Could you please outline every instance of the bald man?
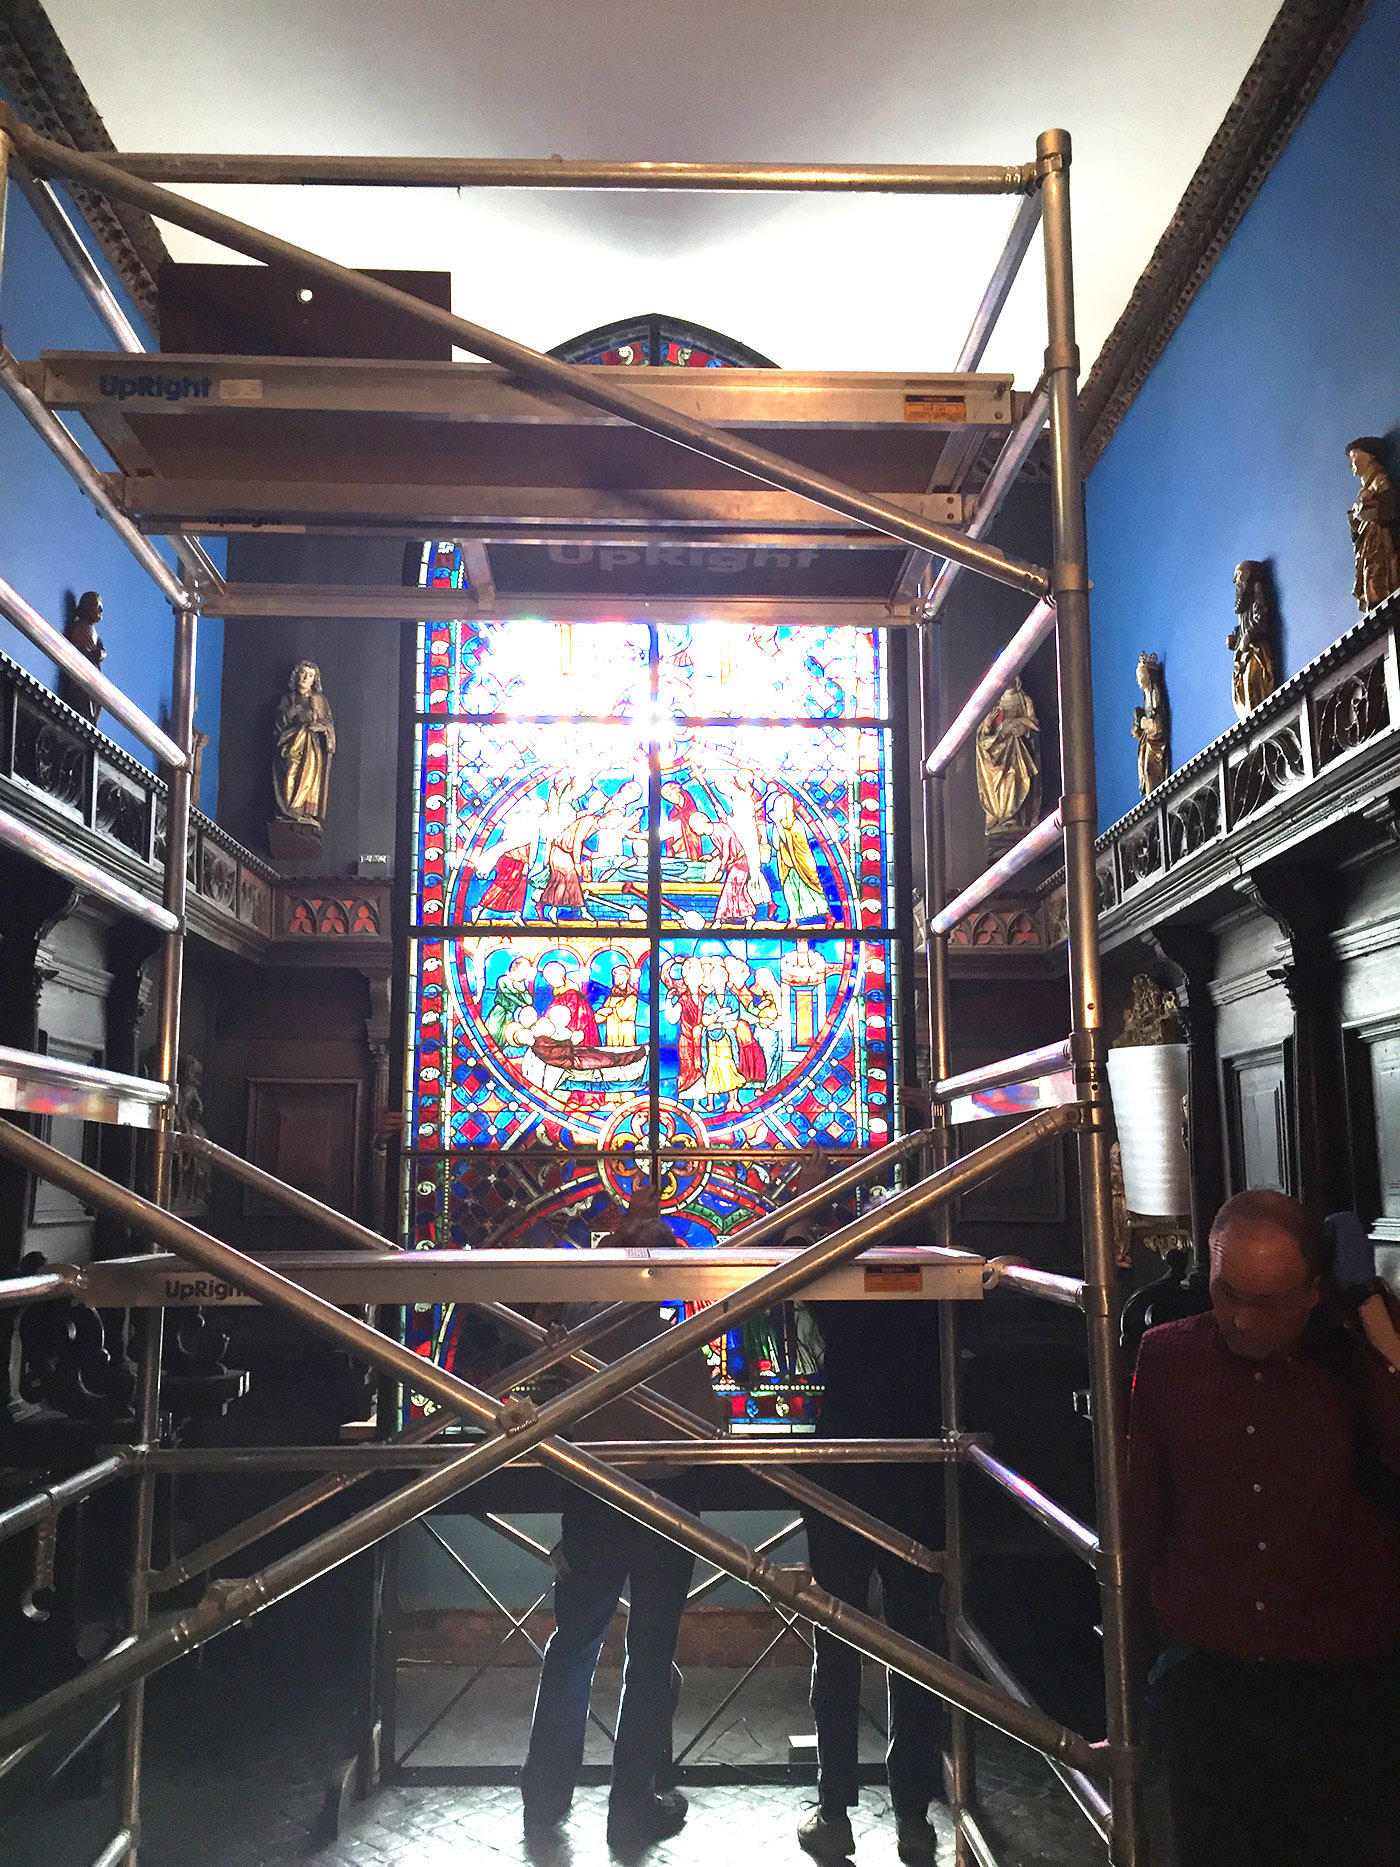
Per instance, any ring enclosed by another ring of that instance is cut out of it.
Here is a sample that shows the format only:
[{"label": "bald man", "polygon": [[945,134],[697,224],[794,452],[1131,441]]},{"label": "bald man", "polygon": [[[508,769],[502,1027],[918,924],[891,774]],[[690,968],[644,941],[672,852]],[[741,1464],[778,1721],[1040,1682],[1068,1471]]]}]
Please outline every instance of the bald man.
[{"label": "bald man", "polygon": [[1152,1672],[1160,1741],[1181,1867],[1400,1867],[1400,1489],[1400,1374],[1386,1354],[1393,1340],[1383,1298],[1367,1287],[1346,1305],[1331,1278],[1328,1239],[1302,1206],[1276,1192],[1237,1194],[1218,1213],[1210,1234],[1210,1312],[1147,1331],[1139,1350],[1129,1422],[1129,1538],[1164,1648]]}]

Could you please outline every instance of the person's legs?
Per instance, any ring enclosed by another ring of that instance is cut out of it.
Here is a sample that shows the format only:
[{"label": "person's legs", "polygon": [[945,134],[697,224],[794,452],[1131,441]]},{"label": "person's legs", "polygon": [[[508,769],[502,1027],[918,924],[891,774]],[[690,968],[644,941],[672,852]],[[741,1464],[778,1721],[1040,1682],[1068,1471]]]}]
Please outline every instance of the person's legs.
[{"label": "person's legs", "polygon": [[628,1523],[626,1557],[630,1599],[623,1688],[613,1760],[610,1810],[645,1803],[656,1791],[658,1773],[669,1765],[671,1724],[676,1700],[672,1669],[680,1622],[694,1568],[694,1557],[653,1532]]},{"label": "person's legs", "polygon": [[1160,1741],[1179,1867],[1283,1867],[1283,1863],[1260,1853],[1255,1819],[1265,1789],[1260,1770],[1267,1765],[1268,1739],[1262,1728],[1247,1665],[1197,1653],[1173,1665],[1158,1683]]},{"label": "person's legs", "polygon": [[[856,1804],[859,1792],[859,1718],[862,1657],[854,1648],[819,1626],[814,1629],[814,1661],[810,1694],[818,1747],[818,1794],[822,1809],[844,1810]],[[830,1519],[814,1513],[807,1520],[809,1562],[814,1581],[840,1600],[864,1609],[874,1565],[873,1545]]]},{"label": "person's legs", "polygon": [[[930,1802],[939,1795],[946,1724],[943,1703],[937,1696],[893,1671],[888,1672],[889,1733],[887,1767],[891,1799],[896,1818],[918,1822],[926,1816]],[[932,1577],[895,1557],[882,1554],[876,1557],[883,1588],[885,1621],[893,1630],[936,1652],[942,1647],[935,1615],[934,1587]]]},{"label": "person's legs", "polygon": [[600,1650],[619,1601],[626,1572],[625,1541],[618,1527],[628,1522],[610,1509],[571,1489],[564,1503],[554,1599],[555,1629],[546,1645],[521,1788],[527,1816],[546,1822],[562,1818],[570,1803],[581,1768],[592,1680]]}]

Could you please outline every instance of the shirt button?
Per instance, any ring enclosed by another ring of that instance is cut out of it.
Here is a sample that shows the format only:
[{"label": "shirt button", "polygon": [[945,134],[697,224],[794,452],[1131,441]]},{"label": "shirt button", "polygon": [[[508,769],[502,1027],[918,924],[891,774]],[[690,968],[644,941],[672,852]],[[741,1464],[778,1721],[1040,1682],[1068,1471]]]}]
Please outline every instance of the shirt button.
[{"label": "shirt button", "polygon": [[1255,1609],[1260,1612],[1264,1611],[1265,1604],[1261,1599],[1255,1602]]},{"label": "shirt button", "polygon": [[1248,1435],[1253,1435],[1255,1432],[1255,1426],[1249,1423],[1246,1427],[1246,1431]]},{"label": "shirt button", "polygon": [[1260,1493],[1262,1488],[1260,1483],[1253,1483],[1252,1489],[1255,1494]]},{"label": "shirt button", "polygon": [[1256,1382],[1260,1382],[1263,1378],[1262,1371],[1256,1370],[1254,1373],[1253,1377]]},{"label": "shirt button", "polygon": [[1267,1547],[1266,1542],[1262,1541],[1258,1541],[1257,1547],[1260,1552],[1264,1552]]}]

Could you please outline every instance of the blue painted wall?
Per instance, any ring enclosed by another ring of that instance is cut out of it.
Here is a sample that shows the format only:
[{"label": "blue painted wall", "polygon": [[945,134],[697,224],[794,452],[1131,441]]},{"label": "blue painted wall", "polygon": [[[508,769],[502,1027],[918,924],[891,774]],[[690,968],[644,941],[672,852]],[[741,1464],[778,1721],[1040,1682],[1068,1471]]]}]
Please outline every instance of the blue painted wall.
[{"label": "blue painted wall", "polygon": [[1400,438],[1400,0],[1374,0],[1370,11],[1233,237],[1094,470],[1088,488],[1101,824],[1108,825],[1137,802],[1136,748],[1130,734],[1137,654],[1148,649],[1163,657],[1172,712],[1174,762],[1179,765],[1233,723],[1227,634],[1234,625],[1232,571],[1241,558],[1272,559],[1282,617],[1282,677],[1297,670],[1356,621],[1347,510],[1357,490],[1343,448],[1358,433]]},{"label": "blue painted wall", "polygon": [[[104,672],[159,723],[169,714],[173,617],[165,599],[7,398],[0,394],[0,573],[50,622],[61,628],[78,594],[90,588],[102,593],[105,610],[101,633],[108,649]],[[70,276],[17,188],[12,187],[0,299],[0,325],[6,345],[21,360],[36,358],[43,349],[113,349],[113,340]],[[201,808],[212,817],[216,808],[223,630],[221,621],[201,621],[198,658],[199,726],[211,736],[202,766]],[[0,648],[51,687],[57,686],[55,667],[9,625],[0,620]],[[149,767],[154,758],[117,723],[104,715],[101,728]],[[70,422],[93,461],[105,471],[113,464],[84,425]],[[129,316],[143,329],[139,315],[121,293]]]}]

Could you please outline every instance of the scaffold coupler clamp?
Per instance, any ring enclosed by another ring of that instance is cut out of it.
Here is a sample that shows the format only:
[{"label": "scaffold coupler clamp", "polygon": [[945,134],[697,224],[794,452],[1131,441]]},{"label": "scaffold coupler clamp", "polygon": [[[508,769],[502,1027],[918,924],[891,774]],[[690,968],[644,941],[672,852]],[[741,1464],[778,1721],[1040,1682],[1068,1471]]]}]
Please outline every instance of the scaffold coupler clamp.
[{"label": "scaffold coupler clamp", "polygon": [[50,1618],[55,1590],[55,1561],[58,1512],[56,1506],[49,1510],[36,1526],[34,1560],[31,1579],[21,1595],[20,1606],[22,1615],[31,1622],[42,1624]]},{"label": "scaffold coupler clamp", "polygon": [[500,1431],[509,1437],[520,1433],[531,1427],[538,1418],[538,1408],[532,1400],[518,1395],[506,1401],[499,1409],[496,1415],[496,1423]]}]

